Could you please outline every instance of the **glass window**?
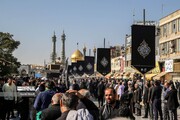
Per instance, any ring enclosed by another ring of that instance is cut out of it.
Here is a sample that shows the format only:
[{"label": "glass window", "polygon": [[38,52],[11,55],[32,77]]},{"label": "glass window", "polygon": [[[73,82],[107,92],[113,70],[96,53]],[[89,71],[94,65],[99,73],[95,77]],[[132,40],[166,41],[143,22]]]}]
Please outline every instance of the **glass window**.
[{"label": "glass window", "polygon": [[164,45],[162,44],[160,44],[160,55],[163,55],[164,53]]},{"label": "glass window", "polygon": [[166,35],[169,35],[169,26],[170,22],[169,24],[168,22],[166,30]]},{"label": "glass window", "polygon": [[173,21],[172,22],[172,33],[178,32],[176,30],[176,20],[175,20]]}]

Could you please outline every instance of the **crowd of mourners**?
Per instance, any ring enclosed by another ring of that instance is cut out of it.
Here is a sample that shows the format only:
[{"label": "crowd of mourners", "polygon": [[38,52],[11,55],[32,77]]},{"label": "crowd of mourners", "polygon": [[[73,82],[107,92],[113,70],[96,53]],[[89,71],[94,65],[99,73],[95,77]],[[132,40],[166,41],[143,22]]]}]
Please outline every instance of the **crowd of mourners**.
[{"label": "crowd of mourners", "polygon": [[[110,119],[119,120],[127,119],[134,120],[136,116],[142,116],[142,118],[149,118],[153,120],[177,120],[178,116],[177,114],[177,110],[179,106],[178,100],[180,100],[180,82],[174,82],[170,80],[161,81],[157,80],[153,81],[153,80],[144,82],[141,78],[137,78],[132,80],[113,79],[111,80],[103,78],[82,78],[74,79],[66,85],[63,80],[55,79],[38,79],[26,77],[7,77],[5,78],[0,78],[0,120],[7,120],[18,117],[21,120],[106,120]],[[34,86],[35,90],[34,96],[20,96],[17,90],[17,86]],[[141,112],[143,108],[143,116]]]}]

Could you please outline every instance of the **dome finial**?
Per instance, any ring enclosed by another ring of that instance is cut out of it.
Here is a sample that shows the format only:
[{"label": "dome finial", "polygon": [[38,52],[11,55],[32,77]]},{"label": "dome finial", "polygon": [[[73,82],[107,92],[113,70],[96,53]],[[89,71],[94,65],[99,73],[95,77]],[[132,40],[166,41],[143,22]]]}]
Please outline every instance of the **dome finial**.
[{"label": "dome finial", "polygon": [[79,43],[77,41],[77,50],[79,48],[78,45]]}]

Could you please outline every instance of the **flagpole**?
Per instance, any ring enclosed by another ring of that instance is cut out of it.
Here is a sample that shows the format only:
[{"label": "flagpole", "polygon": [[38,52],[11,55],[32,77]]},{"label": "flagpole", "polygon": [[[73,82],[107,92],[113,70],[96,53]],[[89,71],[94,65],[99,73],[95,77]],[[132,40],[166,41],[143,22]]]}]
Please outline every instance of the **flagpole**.
[{"label": "flagpole", "polygon": [[104,49],[105,47],[105,37],[104,39]]}]

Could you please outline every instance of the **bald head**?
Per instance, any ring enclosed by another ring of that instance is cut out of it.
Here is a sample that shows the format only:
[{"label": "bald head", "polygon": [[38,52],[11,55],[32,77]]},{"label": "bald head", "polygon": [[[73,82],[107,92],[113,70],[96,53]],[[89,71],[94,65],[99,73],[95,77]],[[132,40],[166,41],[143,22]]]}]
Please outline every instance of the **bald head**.
[{"label": "bald head", "polygon": [[61,93],[57,93],[53,95],[55,96],[52,97],[52,104],[59,104],[60,102],[60,98],[61,100],[62,94]]},{"label": "bald head", "polygon": [[81,95],[87,98],[91,97],[90,96],[90,94],[89,90],[85,89],[82,89],[78,91]]}]

